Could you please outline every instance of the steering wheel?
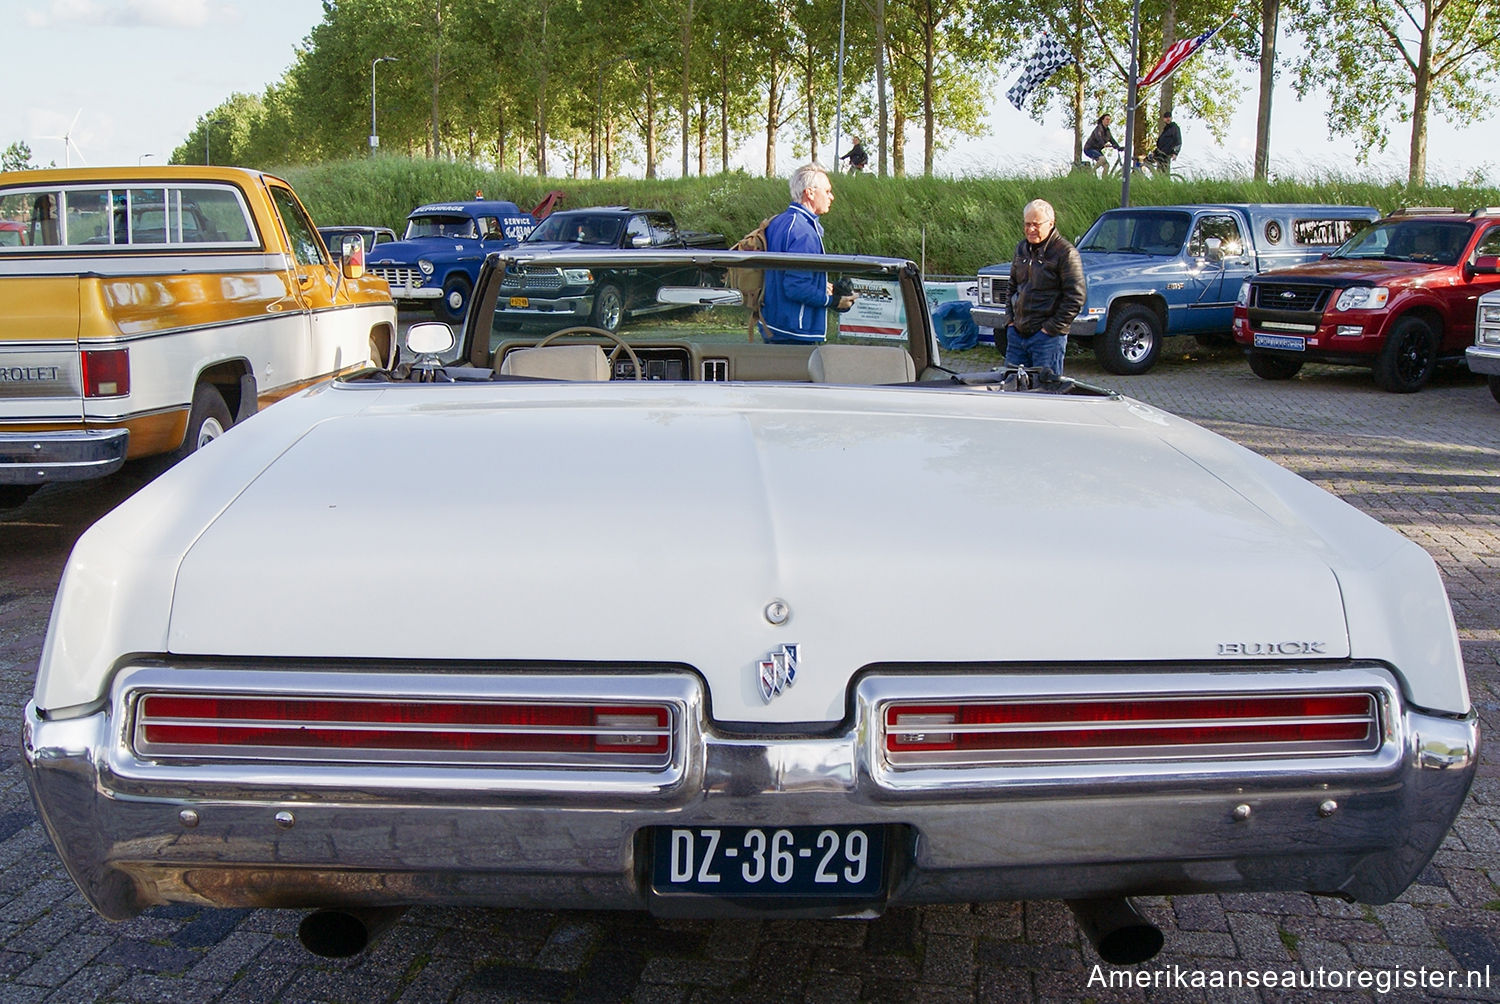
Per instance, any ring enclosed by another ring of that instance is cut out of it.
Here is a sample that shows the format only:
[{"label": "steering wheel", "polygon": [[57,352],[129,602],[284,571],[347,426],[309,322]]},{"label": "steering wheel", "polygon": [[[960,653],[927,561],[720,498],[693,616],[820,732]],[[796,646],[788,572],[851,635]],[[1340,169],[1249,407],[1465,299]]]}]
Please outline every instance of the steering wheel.
[{"label": "steering wheel", "polygon": [[618,335],[603,328],[589,325],[579,325],[554,331],[535,343],[534,348],[541,348],[564,336],[583,335],[604,337],[615,343],[615,348],[610,352],[608,359],[611,369],[611,378],[613,378],[613,367],[621,351],[628,356],[634,368],[636,381],[644,379],[642,362],[632,348]]}]

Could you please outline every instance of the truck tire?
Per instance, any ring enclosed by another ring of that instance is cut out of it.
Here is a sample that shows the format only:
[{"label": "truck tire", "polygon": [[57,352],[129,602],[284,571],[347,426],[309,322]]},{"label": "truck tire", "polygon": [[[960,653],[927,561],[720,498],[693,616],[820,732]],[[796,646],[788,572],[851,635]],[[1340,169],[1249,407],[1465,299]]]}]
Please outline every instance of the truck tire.
[{"label": "truck tire", "polygon": [[1418,391],[1430,380],[1436,365],[1438,338],[1429,325],[1419,318],[1409,316],[1398,319],[1392,327],[1374,362],[1373,372],[1376,385],[1386,391],[1397,393],[1410,393]]},{"label": "truck tire", "polygon": [[1493,398],[1500,404],[1500,375],[1488,375],[1488,386]]},{"label": "truck tire", "polygon": [[439,320],[450,323],[461,323],[468,308],[472,290],[472,285],[467,276],[460,273],[449,274],[443,283],[442,298],[434,302],[434,313]]},{"label": "truck tire", "polygon": [[1283,357],[1252,350],[1247,357],[1252,372],[1260,378],[1268,380],[1287,380],[1297,375],[1303,365],[1303,360]]},{"label": "truck tire", "polygon": [[1094,352],[1101,366],[1110,373],[1120,375],[1140,375],[1152,369],[1159,358],[1163,339],[1161,322],[1155,311],[1141,305],[1127,305],[1113,312],[1105,332],[1094,338]]},{"label": "truck tire", "polygon": [[596,294],[591,321],[592,325],[613,333],[618,331],[624,315],[623,298],[619,287],[607,283],[600,286]]},{"label": "truck tire", "polygon": [[204,382],[196,386],[184,441],[174,455],[177,460],[184,459],[208,443],[222,435],[233,423],[228,406],[221,392],[212,384]]}]

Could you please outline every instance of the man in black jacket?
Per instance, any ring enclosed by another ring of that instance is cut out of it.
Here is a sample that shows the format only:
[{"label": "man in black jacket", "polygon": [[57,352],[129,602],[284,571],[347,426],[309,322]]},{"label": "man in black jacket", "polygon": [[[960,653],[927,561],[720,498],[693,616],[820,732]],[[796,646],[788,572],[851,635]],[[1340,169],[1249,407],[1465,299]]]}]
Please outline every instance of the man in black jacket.
[{"label": "man in black jacket", "polygon": [[1170,113],[1163,113],[1162,118],[1163,125],[1154,149],[1145,159],[1146,165],[1154,170],[1164,170],[1169,169],[1171,162],[1180,152],[1182,145],[1182,136],[1180,128],[1173,120]]},{"label": "man in black jacket", "polygon": [[1085,303],[1086,289],[1081,260],[1076,249],[1056,232],[1054,207],[1038,198],[1024,208],[1024,238],[1017,246],[1011,267],[1007,304],[1009,321],[1006,333],[1006,365],[1044,366],[1061,375],[1069,327]]}]

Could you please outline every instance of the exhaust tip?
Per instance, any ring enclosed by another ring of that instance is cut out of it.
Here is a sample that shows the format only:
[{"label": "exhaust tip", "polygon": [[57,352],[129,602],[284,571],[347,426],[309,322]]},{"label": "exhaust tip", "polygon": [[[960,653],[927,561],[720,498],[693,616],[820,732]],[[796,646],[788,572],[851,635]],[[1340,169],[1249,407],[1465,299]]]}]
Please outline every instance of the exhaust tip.
[{"label": "exhaust tip", "polygon": [[1160,929],[1142,916],[1127,898],[1107,898],[1067,901],[1079,926],[1104,961],[1113,965],[1131,965],[1143,963],[1156,956],[1164,945],[1164,935]]},{"label": "exhaust tip", "polygon": [[306,916],[299,925],[298,938],[305,948],[314,955],[327,958],[350,958],[363,952],[405,913],[407,906],[396,906],[362,909],[319,909]]}]

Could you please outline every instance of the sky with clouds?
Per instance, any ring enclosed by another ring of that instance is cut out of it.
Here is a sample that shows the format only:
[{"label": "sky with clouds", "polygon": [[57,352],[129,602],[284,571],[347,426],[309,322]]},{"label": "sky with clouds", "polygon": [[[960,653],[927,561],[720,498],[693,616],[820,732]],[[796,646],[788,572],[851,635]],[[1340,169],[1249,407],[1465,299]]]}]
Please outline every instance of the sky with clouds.
[{"label": "sky with clouds", "polygon": [[[97,165],[165,162],[201,116],[235,92],[259,94],[292,64],[295,50],[323,15],[320,0],[0,0],[0,22],[7,26],[0,66],[0,149],[19,139],[30,145],[34,161]],[[1072,136],[1056,111],[1042,124],[1014,110],[1002,96],[1012,81],[1002,78],[992,90],[991,135],[958,141],[938,155],[938,172],[948,175],[1035,172],[1039,166],[1061,168],[1071,158]],[[1382,179],[1404,178],[1409,127],[1393,122],[1391,146],[1362,169],[1353,164],[1352,140],[1329,140],[1320,101],[1299,104],[1290,88],[1279,88],[1274,102],[1273,171],[1296,176],[1359,173]],[[1500,185],[1500,115],[1462,131],[1438,120],[1429,133],[1429,180],[1459,182],[1476,175]],[[1184,167],[1216,176],[1247,173],[1254,146],[1254,82],[1248,69],[1242,74],[1245,93],[1224,145],[1216,144],[1203,124],[1178,116],[1185,134]],[[764,156],[753,142],[736,156],[736,163],[752,172],[760,170]],[[797,151],[782,142],[783,172],[794,166]],[[920,144],[909,146],[908,165],[920,166]],[[669,154],[663,168],[672,170],[678,158]]]}]

